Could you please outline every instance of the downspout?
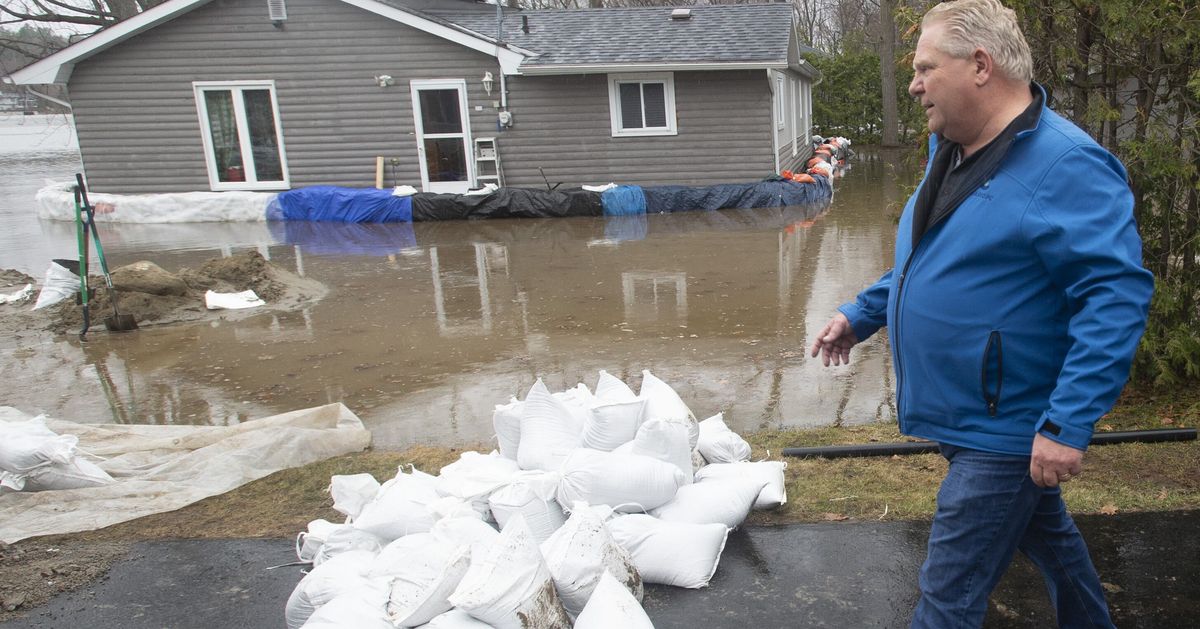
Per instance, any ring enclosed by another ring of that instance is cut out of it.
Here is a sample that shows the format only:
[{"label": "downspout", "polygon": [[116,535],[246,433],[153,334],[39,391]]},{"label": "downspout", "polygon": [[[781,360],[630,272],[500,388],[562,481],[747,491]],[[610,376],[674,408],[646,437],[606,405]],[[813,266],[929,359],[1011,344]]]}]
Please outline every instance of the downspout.
[{"label": "downspout", "polygon": [[[503,23],[504,19],[501,0],[496,0],[497,15],[496,59],[499,65],[502,48],[504,44],[503,39]],[[499,72],[500,106],[500,111],[507,111],[506,79],[502,64],[501,63]]]},{"label": "downspout", "polygon": [[36,97],[56,104],[73,111],[73,109],[70,103],[66,101],[38,92],[31,88],[27,87],[26,92]]},{"label": "downspout", "polygon": [[777,122],[780,112],[777,111],[778,103],[776,92],[773,70],[767,69],[766,71],[769,89],[771,94],[771,114],[769,122],[769,128],[771,132],[773,164],[775,175],[780,172]]}]

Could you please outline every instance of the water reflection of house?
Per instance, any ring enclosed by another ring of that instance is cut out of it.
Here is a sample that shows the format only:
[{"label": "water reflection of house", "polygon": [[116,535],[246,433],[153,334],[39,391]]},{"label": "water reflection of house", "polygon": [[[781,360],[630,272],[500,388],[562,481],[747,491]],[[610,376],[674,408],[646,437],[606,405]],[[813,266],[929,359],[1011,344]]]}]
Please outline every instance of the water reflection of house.
[{"label": "water reflection of house", "polygon": [[388,183],[417,183],[430,192],[461,192],[474,183],[486,158],[476,140],[494,135],[506,185],[542,185],[541,168],[552,181],[697,184],[758,180],[765,173],[793,167],[808,155],[813,68],[800,57],[808,49],[796,39],[792,6],[785,3],[536,11],[505,9],[501,36],[495,5],[455,0],[168,0],[12,74],[20,85],[68,84],[85,168],[93,191],[119,193],[170,192],[197,190],[277,190],[317,184],[373,186],[378,156],[384,158]]}]

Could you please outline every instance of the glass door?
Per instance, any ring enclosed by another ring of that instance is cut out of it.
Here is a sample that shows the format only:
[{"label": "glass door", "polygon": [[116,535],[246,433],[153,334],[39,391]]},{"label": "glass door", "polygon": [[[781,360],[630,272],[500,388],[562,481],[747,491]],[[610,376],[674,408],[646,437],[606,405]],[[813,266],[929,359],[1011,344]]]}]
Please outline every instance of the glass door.
[{"label": "glass door", "polygon": [[465,80],[414,80],[411,84],[416,131],[423,190],[427,192],[460,194],[466,192],[474,178],[470,149],[471,144]]}]

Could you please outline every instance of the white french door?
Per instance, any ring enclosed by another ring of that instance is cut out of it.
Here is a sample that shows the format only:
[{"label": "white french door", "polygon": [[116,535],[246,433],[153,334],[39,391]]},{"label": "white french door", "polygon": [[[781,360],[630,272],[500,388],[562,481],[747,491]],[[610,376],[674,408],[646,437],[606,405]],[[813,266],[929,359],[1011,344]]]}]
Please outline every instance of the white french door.
[{"label": "white french door", "polygon": [[474,179],[470,129],[466,93],[465,79],[443,79],[439,80],[414,80],[410,82],[423,191],[437,193],[465,193]]}]

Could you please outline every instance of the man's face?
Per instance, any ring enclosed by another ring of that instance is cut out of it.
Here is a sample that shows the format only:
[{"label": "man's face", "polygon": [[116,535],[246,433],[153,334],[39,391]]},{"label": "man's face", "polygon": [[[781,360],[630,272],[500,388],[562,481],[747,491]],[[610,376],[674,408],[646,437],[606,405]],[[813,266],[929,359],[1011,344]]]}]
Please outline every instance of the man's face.
[{"label": "man's face", "polygon": [[925,111],[930,131],[956,142],[965,143],[969,141],[975,125],[974,120],[978,115],[972,100],[975,88],[976,65],[973,59],[957,59],[943,52],[935,46],[942,36],[943,24],[933,23],[923,28],[914,56],[914,77],[909,86],[909,93],[919,101]]}]

